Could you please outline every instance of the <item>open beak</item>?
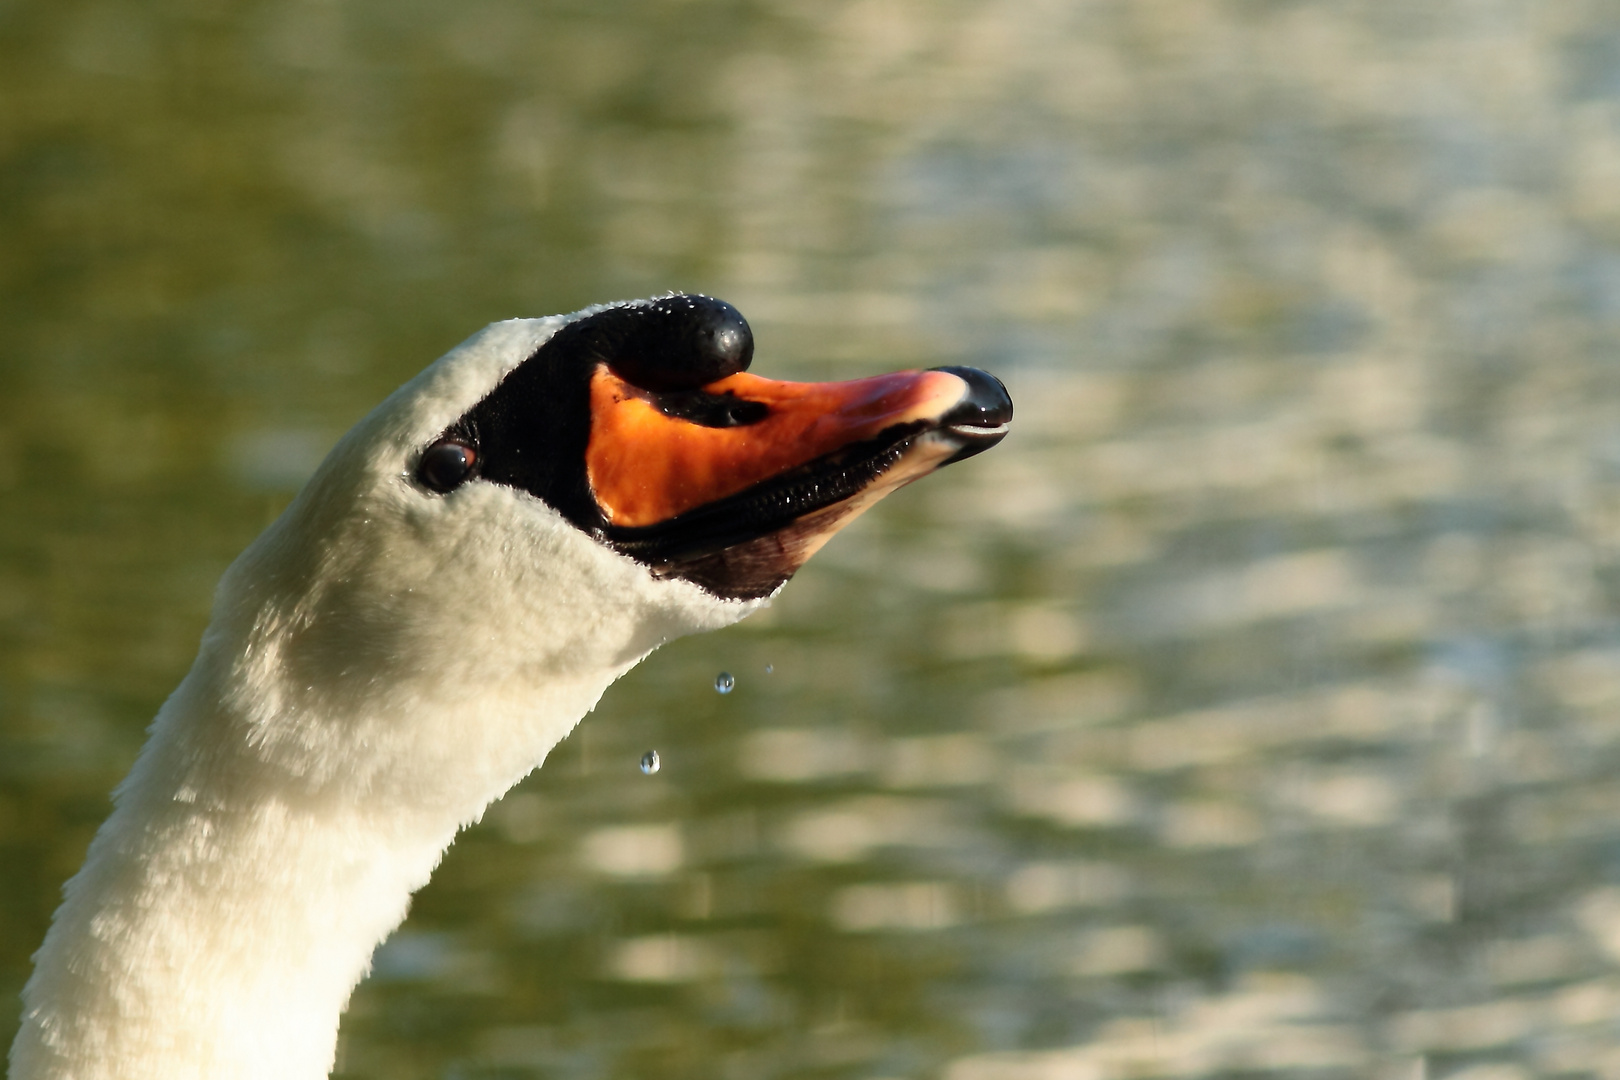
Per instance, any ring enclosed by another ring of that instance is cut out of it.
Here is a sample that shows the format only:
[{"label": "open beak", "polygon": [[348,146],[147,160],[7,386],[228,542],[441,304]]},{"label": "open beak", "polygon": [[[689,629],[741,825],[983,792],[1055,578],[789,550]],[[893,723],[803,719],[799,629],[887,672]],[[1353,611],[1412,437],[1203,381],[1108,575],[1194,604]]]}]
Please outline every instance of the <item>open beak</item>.
[{"label": "open beak", "polygon": [[737,373],[692,391],[654,393],[628,383],[602,365],[591,377],[591,431],[586,453],[587,478],[607,526],[606,537],[622,549],[650,555],[649,544],[685,571],[690,561],[771,537],[779,585],[836,530],[885,494],[948,463],[987,449],[1004,437],[1013,412],[1010,397],[997,379],[972,367],[909,371],[838,383],[791,383]]}]

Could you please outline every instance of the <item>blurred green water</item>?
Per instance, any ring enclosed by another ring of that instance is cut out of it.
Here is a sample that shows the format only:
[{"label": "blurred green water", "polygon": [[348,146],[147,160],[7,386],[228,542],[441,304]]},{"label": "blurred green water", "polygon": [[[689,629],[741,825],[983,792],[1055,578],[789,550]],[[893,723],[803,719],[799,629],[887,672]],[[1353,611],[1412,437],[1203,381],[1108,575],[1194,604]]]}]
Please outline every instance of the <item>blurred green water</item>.
[{"label": "blurred green water", "polygon": [[[485,321],[678,288],[724,295],[751,318],[762,374],[831,378],[902,366],[974,362],[1004,375],[1020,409],[1015,435],[995,451],[899,494],[828,547],[761,619],[665,649],[626,679],[552,759],[455,846],[344,1019],[342,1077],[1075,1077],[1295,1075],[1486,1078],[1620,1076],[1620,631],[1615,622],[1620,511],[1620,8],[1610,3],[1007,2],[509,3],[118,3],[0,4],[0,846],[0,991],[11,994],[151,715],[190,661],[218,572],[281,507],[328,444],[385,393]],[[665,765],[649,779],[635,765],[653,747]]]}]

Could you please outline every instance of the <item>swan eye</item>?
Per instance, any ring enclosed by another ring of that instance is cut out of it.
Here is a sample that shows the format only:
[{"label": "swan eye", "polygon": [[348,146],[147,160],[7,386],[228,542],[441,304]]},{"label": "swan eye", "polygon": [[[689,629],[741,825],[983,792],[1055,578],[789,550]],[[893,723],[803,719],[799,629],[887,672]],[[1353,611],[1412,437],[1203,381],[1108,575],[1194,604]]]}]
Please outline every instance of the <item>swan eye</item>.
[{"label": "swan eye", "polygon": [[421,457],[417,470],[417,476],[424,485],[436,493],[447,493],[468,479],[472,472],[477,456],[472,448],[462,443],[450,440],[441,440],[428,448]]}]

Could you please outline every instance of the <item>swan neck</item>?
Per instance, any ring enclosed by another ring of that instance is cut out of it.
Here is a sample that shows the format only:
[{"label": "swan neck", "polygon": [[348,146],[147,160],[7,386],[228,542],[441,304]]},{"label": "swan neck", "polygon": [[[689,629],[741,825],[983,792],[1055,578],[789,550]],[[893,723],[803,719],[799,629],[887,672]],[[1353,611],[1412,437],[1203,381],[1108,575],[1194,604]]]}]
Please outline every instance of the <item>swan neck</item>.
[{"label": "swan neck", "polygon": [[[115,809],[93,840],[85,865],[69,884],[24,993],[24,1021],[11,1053],[11,1080],[314,1080],[332,1069],[339,1017],[378,943],[405,917],[411,894],[424,884],[459,828],[540,761],[616,673],[604,673],[573,695],[571,717],[532,718],[505,761],[444,778],[428,798],[407,799],[410,783],[355,780],[364,762],[316,778],[306,768],[310,745],[267,743],[225,704],[233,695],[213,677],[206,653],[160,714],[130,776],[115,793]],[[338,731],[350,739],[375,717],[305,717],[297,731]]]}]

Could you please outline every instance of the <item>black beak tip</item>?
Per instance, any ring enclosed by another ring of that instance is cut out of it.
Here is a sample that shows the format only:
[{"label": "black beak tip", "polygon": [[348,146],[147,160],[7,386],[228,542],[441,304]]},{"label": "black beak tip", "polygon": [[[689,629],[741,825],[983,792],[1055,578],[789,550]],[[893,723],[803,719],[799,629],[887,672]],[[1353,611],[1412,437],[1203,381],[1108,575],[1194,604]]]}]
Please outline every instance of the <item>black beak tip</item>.
[{"label": "black beak tip", "polygon": [[950,464],[982,452],[999,443],[1005,436],[1013,416],[1013,402],[1003,383],[993,375],[978,368],[962,366],[945,366],[932,369],[953,374],[964,381],[968,388],[963,398],[940,419],[940,427],[962,443],[962,448],[944,464]]}]

